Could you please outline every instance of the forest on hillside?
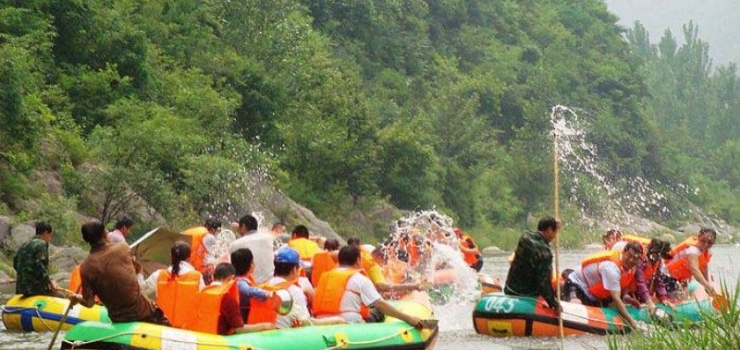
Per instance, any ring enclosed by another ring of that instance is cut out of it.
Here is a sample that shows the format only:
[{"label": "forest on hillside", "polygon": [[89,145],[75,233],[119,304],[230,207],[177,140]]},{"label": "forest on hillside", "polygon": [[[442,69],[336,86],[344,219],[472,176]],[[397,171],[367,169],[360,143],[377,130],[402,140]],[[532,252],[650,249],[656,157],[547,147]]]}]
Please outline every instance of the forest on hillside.
[{"label": "forest on hillside", "polygon": [[[79,214],[110,222],[143,201],[151,213],[136,220],[161,220],[177,228],[202,220],[206,215],[222,216],[247,199],[251,185],[264,180],[316,213],[345,235],[382,236],[388,223],[379,223],[377,232],[357,232],[352,213],[372,211],[386,202],[402,210],[437,208],[485,243],[494,241],[501,228],[521,228],[528,217],[550,212],[553,204],[552,106],[569,106],[588,122],[587,142],[599,151],[601,168],[621,191],[629,194],[633,179],[646,179],[661,197],[631,213],[665,223],[685,222],[694,210],[740,225],[740,83],[735,65],[712,67],[698,28],[688,23],[683,33],[666,33],[658,43],[651,43],[642,25],[623,29],[601,0],[554,1],[498,0],[0,0],[0,212],[20,218],[48,218],[64,231],[77,232]],[[599,188],[598,179],[582,174],[563,174],[563,192],[578,196],[589,216],[598,217],[602,200],[612,200],[602,191],[572,192],[572,187]],[[562,217],[575,221],[587,214],[566,197]],[[38,184],[45,173],[59,180],[59,192]],[[687,42],[679,47],[675,35],[684,36]]]}]

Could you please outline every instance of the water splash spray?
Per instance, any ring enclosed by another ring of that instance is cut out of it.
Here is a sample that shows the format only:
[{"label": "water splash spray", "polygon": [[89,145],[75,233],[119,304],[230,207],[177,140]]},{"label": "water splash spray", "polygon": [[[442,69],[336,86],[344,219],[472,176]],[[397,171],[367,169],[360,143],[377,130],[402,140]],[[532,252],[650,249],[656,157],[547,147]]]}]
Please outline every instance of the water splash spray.
[{"label": "water splash spray", "polygon": [[553,129],[558,136],[558,146],[559,162],[563,170],[564,186],[568,191],[568,202],[577,205],[583,216],[604,224],[619,227],[628,227],[634,223],[637,217],[654,215],[656,210],[662,215],[670,214],[666,204],[666,196],[656,190],[660,183],[654,184],[642,177],[624,177],[601,161],[597,147],[587,140],[586,130],[590,129],[589,123],[579,117],[574,110],[565,106],[557,105],[552,108],[550,117]]},{"label": "water splash spray", "polygon": [[[429,292],[433,302],[435,314],[440,321],[440,326],[447,330],[470,329],[470,317],[460,319],[458,310],[470,310],[480,295],[479,276],[477,272],[469,267],[465,261],[459,248],[459,241],[454,231],[454,223],[452,218],[433,210],[426,210],[411,213],[399,219],[394,225],[391,233],[385,244],[389,246],[402,246],[403,237],[410,235],[419,239],[420,245],[430,247],[427,251],[427,258],[408,272],[412,281],[437,281]],[[449,277],[455,277],[449,280],[444,279]]]}]

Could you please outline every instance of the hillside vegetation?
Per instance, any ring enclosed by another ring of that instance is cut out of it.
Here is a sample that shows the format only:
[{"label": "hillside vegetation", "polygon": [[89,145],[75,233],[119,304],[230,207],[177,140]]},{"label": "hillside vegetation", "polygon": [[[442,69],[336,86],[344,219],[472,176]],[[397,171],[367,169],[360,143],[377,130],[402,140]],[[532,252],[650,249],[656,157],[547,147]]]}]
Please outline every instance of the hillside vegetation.
[{"label": "hillside vegetation", "polygon": [[[650,43],[640,25],[627,32],[600,0],[556,1],[514,0],[238,0],[0,0],[0,211],[18,218],[47,218],[63,231],[77,233],[78,213],[110,222],[125,212],[140,222],[163,222],[182,228],[210,215],[236,217],[256,183],[267,182],[310,209],[344,235],[382,236],[390,222],[378,222],[373,232],[359,232],[353,213],[371,212],[385,202],[403,210],[435,208],[455,218],[457,225],[492,243],[503,228],[521,229],[528,217],[552,211],[553,173],[550,110],[555,105],[571,106],[589,121],[588,141],[598,148],[604,172],[618,179],[646,178],[666,197],[634,214],[669,223],[684,222],[692,204],[731,223],[740,224],[740,121],[740,87],[735,66],[712,69],[695,26],[686,28],[688,43],[680,48],[669,34],[658,44]],[[564,194],[575,180],[598,188],[597,179],[564,173]],[[584,209],[563,201],[563,216],[572,223],[581,217]],[[597,212],[599,193],[591,193],[578,200]],[[628,191],[629,180],[615,183]]]}]

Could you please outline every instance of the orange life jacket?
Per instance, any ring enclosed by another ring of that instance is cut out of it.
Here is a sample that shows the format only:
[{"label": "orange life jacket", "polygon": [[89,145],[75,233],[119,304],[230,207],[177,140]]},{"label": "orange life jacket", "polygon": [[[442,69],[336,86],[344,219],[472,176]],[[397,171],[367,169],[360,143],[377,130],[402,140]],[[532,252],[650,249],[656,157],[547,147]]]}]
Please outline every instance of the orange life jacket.
[{"label": "orange life jacket", "polygon": [[[644,271],[644,279],[648,285],[648,288],[651,294],[653,293],[654,289],[654,285],[653,276],[657,270],[660,266],[659,262],[652,264],[647,260]],[[637,292],[637,282],[634,278],[633,280],[625,290],[626,291],[632,293]]]},{"label": "orange life jacket", "polygon": [[182,232],[187,235],[192,236],[191,247],[191,252],[190,263],[195,269],[200,271],[202,269],[203,261],[206,255],[206,250],[202,246],[202,242],[205,235],[209,234],[207,229],[203,226],[197,226],[199,227],[194,227]]},{"label": "orange life jacket", "polygon": [[296,250],[299,254],[301,260],[308,262],[310,262],[313,257],[316,253],[320,253],[321,249],[317,243],[309,239],[305,238],[293,238],[287,242],[288,245]]},{"label": "orange life jacket", "polygon": [[[472,237],[462,232],[462,234],[459,241],[460,247],[467,249],[475,249],[475,252],[470,252],[462,251],[463,257],[466,263],[470,266],[474,265],[478,262],[480,254],[477,246],[473,240]],[[473,247],[469,246],[468,242],[472,243]]]},{"label": "orange life jacket", "polygon": [[[251,305],[254,299],[251,299],[249,305],[240,303],[239,302],[240,312],[245,323],[246,323],[251,309]],[[253,287],[257,285],[254,279],[252,274],[245,276],[239,276],[235,278],[235,281],[239,281],[242,280],[246,282],[248,286]],[[237,284],[237,290],[238,288],[238,282]]]},{"label": "orange life jacket", "polygon": [[76,265],[72,270],[70,274],[70,281],[69,279],[68,289],[77,293],[82,293],[81,284],[80,265]]},{"label": "orange life jacket", "polygon": [[[273,298],[269,298],[264,301],[261,301],[256,299],[252,299],[247,324],[254,324],[267,322],[268,323],[276,323],[278,314],[277,310],[279,306],[280,302],[279,298],[273,296]],[[274,285],[270,285],[266,283],[260,285],[259,287],[264,290],[273,292],[282,289],[287,289],[293,284],[297,284],[297,279],[292,281],[285,281]]]},{"label": "orange life jacket", "polygon": [[[597,271],[599,267],[598,264],[605,261],[611,261],[617,265],[621,273],[620,282],[620,286],[622,289],[627,288],[634,279],[634,268],[626,272],[622,270],[622,264],[619,251],[611,250],[596,253],[589,256],[582,261],[581,266],[584,271],[586,267],[593,264],[597,264]],[[595,297],[601,300],[607,299],[611,296],[610,291],[606,290],[603,285],[603,281],[599,283],[594,282],[593,285],[590,281],[585,281],[588,285],[588,291]]]},{"label": "orange life jacket", "polygon": [[419,262],[421,255],[420,247],[411,240],[405,245],[406,250],[408,254],[408,261],[411,266],[416,266]]},{"label": "orange life jacket", "polygon": [[[694,236],[688,238],[673,248],[670,253],[674,258],[671,260],[666,262],[666,266],[672,277],[673,277],[680,281],[688,281],[692,276],[691,269],[690,271],[688,257],[685,256],[678,259],[678,253],[692,246],[698,245],[698,237]],[[711,254],[708,250],[700,253],[698,257],[699,269],[705,272],[711,259]]]},{"label": "orange life jacket", "polygon": [[386,262],[386,264],[382,266],[383,275],[392,282],[398,284],[403,283],[406,276],[406,272],[409,268],[408,263],[407,263],[396,258],[389,257]]},{"label": "orange life jacket", "polygon": [[223,298],[226,294],[230,294],[238,303],[239,299],[239,295],[237,286],[234,279],[226,283],[219,285],[209,285],[201,291],[197,293],[193,309],[188,320],[182,328],[195,331],[214,334],[218,334],[218,325],[221,314],[221,306]]},{"label": "orange life jacket", "polygon": [[201,274],[196,271],[191,271],[182,275],[173,277],[172,273],[166,269],[161,269],[157,281],[157,296],[156,301],[172,325],[177,328],[182,328],[187,321],[189,313],[192,312],[200,286]]},{"label": "orange life jacket", "polygon": [[[642,237],[634,235],[626,234],[627,235],[622,235],[620,240],[625,242],[632,243],[638,243],[643,247],[643,252],[647,252],[647,249],[651,241],[649,238]],[[647,261],[646,262],[644,272],[644,276],[645,280],[649,283],[656,269],[657,263],[655,267]],[[633,278],[632,282],[624,289],[624,291],[631,292],[637,292],[637,281]]]},{"label": "orange life jacket", "polygon": [[[83,294],[82,282],[80,272],[80,265],[76,265],[72,270],[70,274],[70,279],[68,287],[69,290],[74,292],[78,294]],[[95,294],[94,299],[97,304],[103,304]]]},{"label": "orange life jacket", "polygon": [[[343,312],[355,312],[355,310],[341,310],[341,301],[347,288],[347,284],[351,276],[362,271],[354,269],[333,269],[323,275],[316,290],[316,295],[314,299],[314,312],[316,316],[327,315],[337,315]],[[361,308],[359,312],[363,318],[368,318],[370,314],[368,308],[362,303]],[[359,291],[354,291],[350,290],[351,293],[359,294]]]},{"label": "orange life jacket", "polygon": [[334,258],[332,252],[324,251],[325,252],[320,252],[314,255],[313,260],[311,276],[311,281],[313,286],[318,286],[319,281],[322,274],[333,269],[338,265]]}]

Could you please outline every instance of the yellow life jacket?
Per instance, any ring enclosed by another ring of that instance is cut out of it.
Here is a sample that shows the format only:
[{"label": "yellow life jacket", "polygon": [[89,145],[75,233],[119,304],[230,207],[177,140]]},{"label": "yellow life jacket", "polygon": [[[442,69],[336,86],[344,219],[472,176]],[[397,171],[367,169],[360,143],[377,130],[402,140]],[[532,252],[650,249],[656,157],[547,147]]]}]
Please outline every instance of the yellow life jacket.
[{"label": "yellow life jacket", "polygon": [[640,244],[645,248],[650,244],[651,240],[648,238],[638,236],[634,235],[628,235],[623,235],[621,238],[622,241],[631,242],[635,242]]},{"label": "yellow life jacket", "polygon": [[290,240],[289,240],[287,244],[298,252],[301,260],[309,263],[315,254],[321,251],[321,249],[317,243],[309,239],[305,238],[295,238]]}]

